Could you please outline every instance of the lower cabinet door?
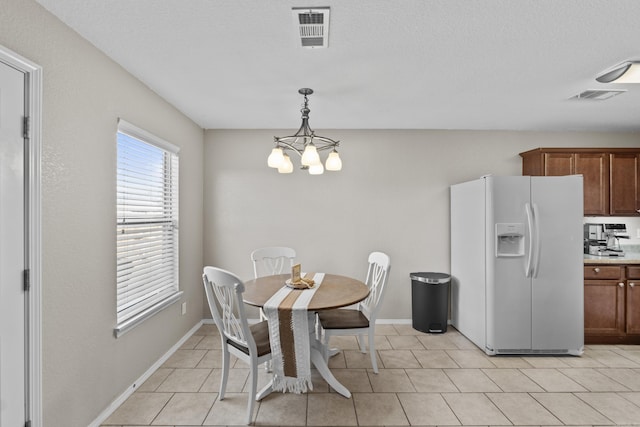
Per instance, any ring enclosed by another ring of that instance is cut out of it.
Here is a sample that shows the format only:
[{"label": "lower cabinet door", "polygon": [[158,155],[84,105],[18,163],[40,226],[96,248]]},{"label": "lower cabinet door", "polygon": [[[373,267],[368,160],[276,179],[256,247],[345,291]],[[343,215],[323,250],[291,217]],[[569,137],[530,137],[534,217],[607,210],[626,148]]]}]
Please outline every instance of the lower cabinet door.
[{"label": "lower cabinet door", "polygon": [[636,334],[640,335],[640,280],[631,279],[627,281],[626,310],[626,330],[627,334]]},{"label": "lower cabinet door", "polygon": [[[625,334],[625,285],[622,281],[606,280],[585,280],[584,297],[585,310],[584,314],[585,324],[585,336],[593,335],[608,336],[621,336]],[[640,303],[640,296],[638,298]]]}]

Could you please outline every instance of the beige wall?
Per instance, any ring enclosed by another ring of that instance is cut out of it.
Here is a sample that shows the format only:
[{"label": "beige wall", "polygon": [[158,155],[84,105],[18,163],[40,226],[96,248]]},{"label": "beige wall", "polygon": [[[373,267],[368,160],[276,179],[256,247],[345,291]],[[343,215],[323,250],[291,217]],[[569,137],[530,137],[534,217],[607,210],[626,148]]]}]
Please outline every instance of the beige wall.
[{"label": "beige wall", "polygon": [[[203,130],[31,0],[0,0],[0,45],[12,50],[43,67],[42,228],[43,255],[42,298],[43,417],[45,426],[84,427],[92,421],[202,318],[202,287],[201,282],[202,254]],[[115,223],[116,125],[119,116],[180,147],[180,223],[180,284],[189,308],[186,316],[180,316],[180,304],[175,304],[119,339],[114,339],[115,313]]]},{"label": "beige wall", "polygon": [[[519,174],[520,166],[519,152],[539,146],[640,146],[640,134],[621,134],[419,131],[369,131],[347,130],[320,132],[342,140],[343,172],[313,177],[299,171],[283,177],[265,166],[273,135],[282,135],[291,131],[206,131],[203,168],[203,133],[201,129],[31,0],[0,0],[0,44],[43,66],[44,82],[42,176],[43,254],[43,409],[45,426],[86,426],[204,316],[208,317],[199,280],[203,263],[221,266],[249,279],[252,274],[248,253],[255,247],[274,244],[295,246],[304,268],[363,277],[368,252],[383,249],[393,257],[390,287],[381,317],[405,319],[410,317],[410,271],[449,271],[448,185],[488,174]],[[112,336],[115,323],[115,128],[119,116],[181,147],[180,280],[189,309],[186,316],[181,316],[179,304],[172,306],[117,340]]]},{"label": "beige wall", "polygon": [[248,255],[253,248],[268,245],[284,245],[296,248],[304,270],[318,270],[364,278],[368,253],[374,250],[386,251],[390,256],[392,265],[388,292],[379,317],[385,319],[411,319],[411,285],[409,273],[419,271],[449,272],[449,186],[487,174],[502,175],[521,174],[521,152],[538,147],[569,146],[640,146],[640,134],[508,132],[391,130],[342,130],[320,131],[316,129],[319,134],[342,140],[340,151],[344,166],[343,171],[314,176],[297,169],[291,175],[281,175],[266,166],[266,159],[272,147],[273,136],[289,134],[290,130],[257,130],[253,131],[207,130],[205,137],[205,262],[233,271],[247,279],[253,275]]}]

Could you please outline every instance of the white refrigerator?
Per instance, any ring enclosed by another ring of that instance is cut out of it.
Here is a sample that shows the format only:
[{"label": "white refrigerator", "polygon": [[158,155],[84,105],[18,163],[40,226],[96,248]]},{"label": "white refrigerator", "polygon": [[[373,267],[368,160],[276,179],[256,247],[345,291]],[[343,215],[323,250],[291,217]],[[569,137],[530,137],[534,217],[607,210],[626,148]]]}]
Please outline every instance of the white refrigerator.
[{"label": "white refrigerator", "polygon": [[489,355],[506,354],[559,354],[582,355],[584,346],[583,265],[583,184],[581,175],[559,177],[487,176],[477,180],[451,186],[451,322],[454,327]]}]

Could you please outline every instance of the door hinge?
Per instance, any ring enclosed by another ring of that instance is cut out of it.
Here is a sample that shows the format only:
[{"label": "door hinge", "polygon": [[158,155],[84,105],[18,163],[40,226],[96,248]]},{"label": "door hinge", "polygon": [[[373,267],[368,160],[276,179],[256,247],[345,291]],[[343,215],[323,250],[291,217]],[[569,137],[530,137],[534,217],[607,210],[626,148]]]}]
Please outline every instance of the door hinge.
[{"label": "door hinge", "polygon": [[30,271],[29,269],[25,269],[24,271],[23,269],[23,287],[25,292],[30,290]]},{"label": "door hinge", "polygon": [[30,120],[29,116],[25,116],[23,119],[23,138],[27,139],[29,138],[30,124]]}]

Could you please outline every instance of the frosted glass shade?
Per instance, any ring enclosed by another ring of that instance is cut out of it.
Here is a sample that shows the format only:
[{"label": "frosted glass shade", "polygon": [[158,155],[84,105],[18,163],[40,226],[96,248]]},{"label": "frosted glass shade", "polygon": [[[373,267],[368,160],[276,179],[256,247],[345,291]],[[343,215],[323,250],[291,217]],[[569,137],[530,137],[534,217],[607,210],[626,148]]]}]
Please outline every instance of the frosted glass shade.
[{"label": "frosted glass shade", "polygon": [[317,152],[316,146],[312,143],[309,143],[305,148],[301,160],[301,165],[311,166],[315,164],[321,163],[320,158]]},{"label": "frosted glass shade", "polygon": [[288,155],[284,154],[283,156],[283,160],[281,164],[278,168],[278,172],[281,173],[292,173],[293,171],[293,165]]},{"label": "frosted glass shade", "polygon": [[342,168],[342,162],[337,151],[335,151],[335,150],[331,152],[327,158],[326,163],[326,169],[329,171],[340,171]]},{"label": "frosted glass shade", "polygon": [[273,148],[269,156],[268,157],[268,166],[272,168],[278,168],[281,166],[285,159],[284,160],[283,150],[280,148],[275,147],[277,148]]},{"label": "frosted glass shade", "polygon": [[309,167],[309,174],[312,175],[318,175],[323,174],[324,170],[323,164],[320,162],[317,163],[310,166]]}]

